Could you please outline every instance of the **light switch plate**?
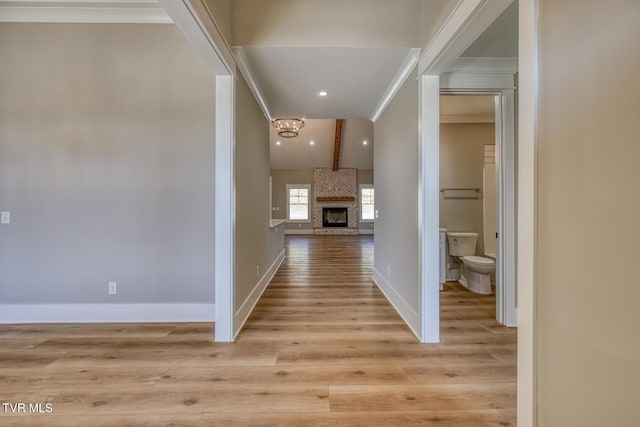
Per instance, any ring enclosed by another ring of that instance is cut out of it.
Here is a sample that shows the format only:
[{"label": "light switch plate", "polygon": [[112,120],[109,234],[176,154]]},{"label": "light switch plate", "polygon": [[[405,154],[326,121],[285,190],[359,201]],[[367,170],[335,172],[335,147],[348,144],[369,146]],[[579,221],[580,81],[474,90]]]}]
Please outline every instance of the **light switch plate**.
[{"label": "light switch plate", "polygon": [[0,219],[1,224],[10,224],[11,219],[10,218],[10,212],[8,211],[2,211],[0,215]]}]

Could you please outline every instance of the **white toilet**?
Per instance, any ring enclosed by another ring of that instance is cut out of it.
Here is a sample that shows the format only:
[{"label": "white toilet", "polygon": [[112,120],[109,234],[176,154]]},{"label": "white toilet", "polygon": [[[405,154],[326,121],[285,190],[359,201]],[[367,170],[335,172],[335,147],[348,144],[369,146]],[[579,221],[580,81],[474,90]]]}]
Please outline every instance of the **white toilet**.
[{"label": "white toilet", "polygon": [[495,260],[488,258],[475,256],[476,245],[478,237],[478,233],[468,232],[446,232],[450,256],[459,258],[462,262],[459,283],[475,293],[482,294],[492,294],[491,278],[490,275],[495,269]]}]

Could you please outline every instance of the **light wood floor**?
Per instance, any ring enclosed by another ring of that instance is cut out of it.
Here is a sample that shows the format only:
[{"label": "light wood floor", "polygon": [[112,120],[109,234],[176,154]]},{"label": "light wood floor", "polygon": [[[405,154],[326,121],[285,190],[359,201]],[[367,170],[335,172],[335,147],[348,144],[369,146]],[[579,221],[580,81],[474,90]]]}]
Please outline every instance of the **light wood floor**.
[{"label": "light wood floor", "polygon": [[500,327],[494,320],[495,298],[473,294],[450,282],[441,294],[442,344],[421,345],[370,279],[373,256],[373,239],[369,236],[337,237],[287,237],[287,258],[234,344],[212,343],[213,327],[209,324],[146,324],[26,325],[0,326],[0,402],[51,403],[54,414],[10,416],[0,408],[0,425],[39,426],[383,426],[515,426],[516,330]]}]

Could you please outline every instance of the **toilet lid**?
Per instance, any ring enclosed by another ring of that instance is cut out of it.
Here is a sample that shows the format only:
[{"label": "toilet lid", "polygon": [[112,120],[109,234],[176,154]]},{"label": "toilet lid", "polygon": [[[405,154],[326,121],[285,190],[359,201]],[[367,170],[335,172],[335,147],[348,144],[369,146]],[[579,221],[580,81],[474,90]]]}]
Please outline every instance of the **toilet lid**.
[{"label": "toilet lid", "polygon": [[466,256],[462,258],[464,259],[477,264],[491,265],[495,263],[492,259],[483,257],[475,256]]}]

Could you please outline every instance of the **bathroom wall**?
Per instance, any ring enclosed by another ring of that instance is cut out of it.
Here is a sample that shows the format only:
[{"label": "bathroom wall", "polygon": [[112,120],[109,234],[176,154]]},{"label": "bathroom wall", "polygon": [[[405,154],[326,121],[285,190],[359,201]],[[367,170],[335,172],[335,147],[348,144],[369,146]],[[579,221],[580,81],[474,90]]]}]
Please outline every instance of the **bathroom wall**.
[{"label": "bathroom wall", "polygon": [[[495,143],[495,123],[442,123],[440,127],[440,187],[483,187],[483,181],[484,145],[490,145]],[[477,254],[484,255],[483,234],[483,198],[473,199],[445,199],[441,192],[440,197],[440,226],[445,228],[449,231],[471,231],[479,233],[477,250]],[[447,192],[451,195],[462,194],[461,192]],[[466,191],[464,195],[472,195],[475,193]]]}]

